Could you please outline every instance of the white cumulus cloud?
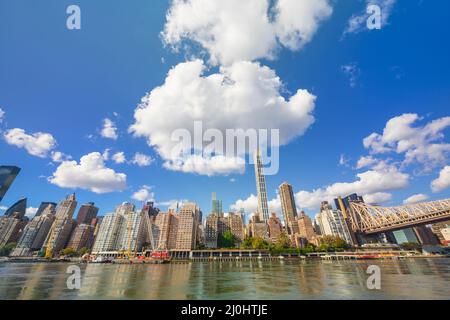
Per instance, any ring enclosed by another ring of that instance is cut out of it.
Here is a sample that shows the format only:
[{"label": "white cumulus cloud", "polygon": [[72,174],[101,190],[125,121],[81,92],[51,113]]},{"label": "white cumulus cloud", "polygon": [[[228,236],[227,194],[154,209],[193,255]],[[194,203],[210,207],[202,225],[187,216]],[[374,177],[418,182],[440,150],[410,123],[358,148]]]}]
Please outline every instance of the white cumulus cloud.
[{"label": "white cumulus cloud", "polygon": [[407,165],[417,162],[422,164],[427,172],[439,165],[446,164],[448,160],[448,155],[450,152],[450,144],[442,141],[445,137],[444,130],[450,127],[450,117],[444,117],[432,121],[423,126],[415,126],[413,125],[421,119],[417,114],[403,114],[403,115],[390,119],[387,123],[384,129],[383,134],[373,133],[364,139],[363,143],[366,149],[369,149],[372,154],[379,154],[391,152],[405,155],[404,164]]},{"label": "white cumulus cloud", "polygon": [[403,204],[414,204],[420,202],[426,201],[429,197],[428,195],[422,194],[416,194],[409,197],[403,201]]},{"label": "white cumulus cloud", "polygon": [[386,165],[382,167],[372,169],[362,173],[357,174],[357,180],[353,182],[340,182],[332,184],[324,188],[316,189],[312,191],[301,191],[295,194],[297,206],[308,209],[317,209],[322,201],[330,201],[339,196],[346,196],[353,193],[357,193],[370,200],[367,202],[385,202],[390,200],[390,196],[384,191],[403,189],[409,186],[409,175],[400,171],[394,166]]},{"label": "white cumulus cloud", "polygon": [[149,156],[138,152],[137,154],[136,152],[131,162],[131,163],[139,166],[140,167],[144,167],[149,166],[153,163],[154,159],[153,158]]},{"label": "white cumulus cloud", "polygon": [[450,166],[445,166],[440,172],[439,176],[437,179],[433,180],[431,184],[431,188],[434,193],[437,193],[449,188],[450,188]]},{"label": "white cumulus cloud", "polygon": [[154,194],[152,191],[151,193],[152,187],[144,185],[137,192],[133,193],[132,198],[132,199],[143,202],[146,201],[154,201]]},{"label": "white cumulus cloud", "polygon": [[106,167],[102,155],[97,151],[81,157],[79,164],[75,161],[65,161],[61,163],[52,176],[48,178],[49,182],[60,187],[65,188],[75,189],[77,188],[91,191],[100,194],[117,191],[123,191],[126,187],[126,175],[122,173],[117,173],[112,169]]},{"label": "white cumulus cloud", "polygon": [[112,160],[117,164],[121,164],[126,162],[126,160],[125,153],[123,152],[117,152],[112,156]]},{"label": "white cumulus cloud", "polygon": [[1,107],[0,110],[0,123],[2,123],[5,117],[5,113],[3,109]]},{"label": "white cumulus cloud", "polygon": [[67,155],[62,152],[58,151],[55,151],[51,153],[51,157],[53,162],[60,163],[64,162],[65,161],[70,160],[73,158],[69,155]]},{"label": "white cumulus cloud", "polygon": [[[257,63],[245,62],[234,63],[231,67],[220,67],[220,72],[206,76],[204,63],[198,60],[179,64],[170,71],[163,85],[156,88],[143,98],[141,103],[135,111],[135,122],[129,129],[136,136],[146,138],[149,145],[153,147],[165,162],[164,166],[173,170],[203,174],[223,174],[242,171],[242,160],[229,157],[229,159],[205,156],[201,159],[187,156],[193,146],[182,147],[182,152],[173,152],[181,144],[172,138],[172,134],[179,129],[187,130],[192,138],[194,135],[194,122],[201,121],[203,133],[210,129],[220,132],[225,139],[227,129],[257,130],[262,129],[279,129],[281,145],[286,144],[295,138],[302,135],[314,122],[313,113],[316,97],[305,90],[299,90],[287,100],[281,94],[283,84],[273,70]],[[215,156],[222,156],[226,154],[225,140],[222,152],[215,150]],[[245,150],[238,150],[238,154],[233,155],[240,158]]]},{"label": "white cumulus cloud", "polygon": [[278,0],[273,2],[268,0],[226,0],[174,0],[166,16],[166,22],[162,36],[165,44],[178,48],[183,44],[187,44],[185,40],[197,43],[208,52],[211,64],[229,65],[238,61],[251,61],[262,58],[273,59],[279,47],[283,46],[292,50],[298,50],[311,40],[322,21],[328,18],[332,13],[332,8],[327,0]]},{"label": "white cumulus cloud", "polygon": [[47,133],[37,132],[39,133],[28,134],[22,129],[18,128],[14,128],[9,130],[5,132],[4,137],[5,140],[8,144],[16,146],[16,147],[25,149],[31,155],[43,158],[47,156],[50,151],[55,148],[57,144],[55,138],[51,134]]},{"label": "white cumulus cloud", "polygon": [[112,139],[113,140],[117,140],[118,137],[117,128],[115,124],[111,119],[105,118],[103,121],[103,127],[101,131],[101,136],[104,138]]}]

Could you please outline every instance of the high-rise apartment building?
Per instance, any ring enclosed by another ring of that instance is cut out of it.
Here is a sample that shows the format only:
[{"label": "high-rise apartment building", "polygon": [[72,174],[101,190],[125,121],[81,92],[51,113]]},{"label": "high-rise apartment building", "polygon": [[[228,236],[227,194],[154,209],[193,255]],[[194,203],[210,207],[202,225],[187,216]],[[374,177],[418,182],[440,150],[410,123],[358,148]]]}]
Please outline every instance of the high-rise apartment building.
[{"label": "high-rise apartment building", "polygon": [[21,169],[19,167],[13,166],[0,166],[0,203],[8,190],[16,178],[19,173]]},{"label": "high-rise apartment building", "polygon": [[21,236],[25,227],[28,222],[28,218],[25,217],[27,203],[27,199],[25,198],[20,200],[15,203],[5,212],[4,216],[0,217],[0,246],[5,245],[11,243],[17,243]]},{"label": "high-rise apartment building", "polygon": [[262,238],[266,240],[269,240],[269,232],[267,223],[260,220],[259,215],[253,215],[250,220],[248,224],[247,235],[251,237],[258,238]]},{"label": "high-rise apartment building", "polygon": [[174,210],[170,210],[167,212],[161,212],[156,216],[154,225],[152,229],[153,237],[153,242],[154,250],[170,250],[176,248],[176,243],[178,227],[178,216]]},{"label": "high-rise apartment building", "polygon": [[193,203],[185,203],[180,210],[178,214],[178,226],[176,244],[176,250],[191,250],[196,248],[198,238],[199,220],[201,215],[201,211],[197,204]]},{"label": "high-rise apartment building", "polygon": [[90,250],[92,246],[94,227],[93,225],[87,224],[78,224],[75,228],[67,245],[68,248],[72,248],[76,251],[78,251],[84,248]]},{"label": "high-rise apartment building", "polygon": [[143,212],[135,212],[135,207],[133,204],[125,202],[116,208],[115,213],[111,213],[104,216],[91,253],[97,254],[109,252],[119,252],[132,253],[141,251],[146,240],[144,219],[143,218]]},{"label": "high-rise apartment building", "polygon": [[204,240],[206,247],[211,248],[217,248],[219,245],[219,239],[226,231],[230,231],[234,236],[238,243],[238,244],[243,241],[245,236],[244,231],[244,225],[242,217],[240,214],[230,212],[227,216],[212,213],[207,217],[204,232]]},{"label": "high-rise apartment building", "polygon": [[313,241],[316,236],[316,234],[314,231],[313,225],[312,221],[309,216],[308,216],[302,211],[298,219],[298,226],[299,230],[298,235],[302,238],[306,239],[309,242]]},{"label": "high-rise apartment building", "polygon": [[272,243],[276,243],[280,236],[283,230],[282,227],[281,220],[277,217],[276,213],[272,213],[272,214],[268,221],[269,236]]},{"label": "high-rise apartment building", "polygon": [[258,202],[258,211],[259,219],[267,223],[269,217],[268,204],[266,188],[265,177],[263,173],[263,167],[260,150],[256,150],[254,153],[254,158],[255,174],[257,190]]},{"label": "high-rise apartment building", "polygon": [[297,215],[297,210],[293,190],[291,185],[285,182],[279,186],[279,192],[281,204],[281,207],[284,219],[286,230],[289,235],[298,233],[298,224],[296,223]]},{"label": "high-rise apartment building", "polygon": [[47,237],[55,217],[55,213],[54,208],[49,204],[48,207],[42,211],[39,216],[36,215],[25,227],[15,249],[11,255],[14,256],[32,256],[34,252],[39,251],[42,247],[46,238]]},{"label": "high-rise apartment building", "polygon": [[35,216],[39,216],[46,210],[50,210],[54,212],[54,213],[56,212],[56,208],[57,204],[53,202],[41,202],[40,206],[39,206],[37,211],[35,215]]},{"label": "high-rise apartment building", "polygon": [[65,247],[69,240],[72,232],[75,225],[75,221],[72,218],[76,208],[77,204],[75,194],[73,194],[68,196],[65,200],[61,201],[57,207],[56,211],[55,220],[53,223],[45,244],[46,257],[49,258],[56,256]]},{"label": "high-rise apartment building", "polygon": [[316,220],[319,226],[321,235],[334,236],[338,236],[346,242],[352,244],[353,242],[348,226],[344,217],[340,210],[333,210],[330,204],[325,200],[321,205],[320,213],[316,214]]},{"label": "high-rise apartment building", "polygon": [[79,209],[76,220],[78,225],[85,224],[89,225],[91,224],[93,219],[96,218],[99,210],[99,208],[95,206],[96,205],[92,202],[88,202],[90,203],[84,204]]}]

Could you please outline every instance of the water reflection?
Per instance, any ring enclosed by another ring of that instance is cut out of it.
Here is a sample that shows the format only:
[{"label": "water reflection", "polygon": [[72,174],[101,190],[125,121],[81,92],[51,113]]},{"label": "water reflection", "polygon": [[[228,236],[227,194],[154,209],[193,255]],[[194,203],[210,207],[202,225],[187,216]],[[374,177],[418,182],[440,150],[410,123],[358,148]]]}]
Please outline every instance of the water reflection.
[{"label": "water reflection", "polygon": [[[251,299],[450,299],[450,259],[412,259],[410,260],[372,261],[239,261],[228,261],[208,263],[189,263],[162,265],[80,265],[82,276],[80,290],[68,290],[66,285],[68,264],[50,264],[4,263],[0,264],[0,299],[192,299],[230,299],[234,300]],[[365,270],[372,264],[380,266],[382,273],[382,290],[368,290],[366,286],[368,275]]]}]

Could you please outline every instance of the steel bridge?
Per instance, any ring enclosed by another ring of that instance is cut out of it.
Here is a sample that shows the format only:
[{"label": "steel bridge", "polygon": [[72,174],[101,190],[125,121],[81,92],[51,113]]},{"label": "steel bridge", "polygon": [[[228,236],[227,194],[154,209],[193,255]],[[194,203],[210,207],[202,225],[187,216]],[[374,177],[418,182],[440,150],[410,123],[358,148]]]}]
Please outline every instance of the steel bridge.
[{"label": "steel bridge", "polygon": [[385,232],[398,230],[421,225],[436,223],[441,221],[450,220],[450,198],[443,200],[394,207],[389,207],[373,206],[362,203],[350,202],[350,219],[352,230],[366,234],[375,234]]}]

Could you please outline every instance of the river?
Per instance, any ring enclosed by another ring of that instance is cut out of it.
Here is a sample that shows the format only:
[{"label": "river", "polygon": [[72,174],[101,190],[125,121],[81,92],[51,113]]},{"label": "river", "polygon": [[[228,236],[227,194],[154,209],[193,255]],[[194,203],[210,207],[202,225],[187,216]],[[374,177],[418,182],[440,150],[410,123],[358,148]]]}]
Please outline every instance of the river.
[{"label": "river", "polygon": [[[265,261],[201,262],[159,265],[107,265],[101,264],[78,265],[81,269],[81,289],[69,290],[66,283],[70,274],[66,273],[69,263],[0,263],[0,299],[166,299],[228,299],[232,300],[253,299],[436,299],[450,299],[450,259],[433,259],[424,259],[361,261],[319,261],[315,260],[303,261]],[[368,290],[366,283],[369,276],[366,272],[369,265],[378,265],[381,271],[381,290]]]}]

